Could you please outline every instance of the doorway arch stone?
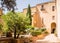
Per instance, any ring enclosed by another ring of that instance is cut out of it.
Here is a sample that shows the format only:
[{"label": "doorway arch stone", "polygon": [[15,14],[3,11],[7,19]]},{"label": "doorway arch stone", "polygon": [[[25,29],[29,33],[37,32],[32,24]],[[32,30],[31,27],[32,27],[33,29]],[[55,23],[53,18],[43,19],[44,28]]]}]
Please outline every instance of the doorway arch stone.
[{"label": "doorway arch stone", "polygon": [[53,22],[51,24],[51,33],[54,33],[56,29],[56,24],[57,23]]}]

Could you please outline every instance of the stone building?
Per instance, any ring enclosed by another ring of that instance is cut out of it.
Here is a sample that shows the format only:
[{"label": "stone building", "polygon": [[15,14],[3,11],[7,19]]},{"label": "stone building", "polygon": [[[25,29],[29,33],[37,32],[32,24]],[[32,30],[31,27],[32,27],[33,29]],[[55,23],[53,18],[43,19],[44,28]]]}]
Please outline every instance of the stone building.
[{"label": "stone building", "polygon": [[56,0],[56,5],[57,11],[56,15],[57,13],[56,17],[57,15],[57,23],[56,21],[57,25],[56,29],[57,31],[57,35],[59,39],[60,37],[60,0]]},{"label": "stone building", "polygon": [[[56,1],[54,0],[53,1],[41,3],[36,5],[37,6],[31,7],[32,20],[32,26],[37,27],[39,28],[44,27],[48,30],[49,33],[54,33],[54,32],[56,29],[56,19],[57,21],[56,12],[57,12],[56,9]],[[25,8],[24,10],[23,8],[23,13],[26,14],[27,12],[27,8]]]},{"label": "stone building", "polygon": [[41,17],[44,24],[43,28],[44,27],[47,28],[48,31],[53,33],[53,32],[56,28],[56,2],[54,1],[49,1],[51,2],[47,2],[39,4],[36,6],[38,9],[40,13],[40,17]]}]

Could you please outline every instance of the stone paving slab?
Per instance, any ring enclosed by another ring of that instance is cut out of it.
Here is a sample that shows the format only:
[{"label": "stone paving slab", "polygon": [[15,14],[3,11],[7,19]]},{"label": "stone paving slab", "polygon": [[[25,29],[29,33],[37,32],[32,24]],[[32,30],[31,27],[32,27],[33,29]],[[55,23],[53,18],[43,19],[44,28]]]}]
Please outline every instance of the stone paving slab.
[{"label": "stone paving slab", "polygon": [[35,42],[38,43],[60,43],[60,42]]}]

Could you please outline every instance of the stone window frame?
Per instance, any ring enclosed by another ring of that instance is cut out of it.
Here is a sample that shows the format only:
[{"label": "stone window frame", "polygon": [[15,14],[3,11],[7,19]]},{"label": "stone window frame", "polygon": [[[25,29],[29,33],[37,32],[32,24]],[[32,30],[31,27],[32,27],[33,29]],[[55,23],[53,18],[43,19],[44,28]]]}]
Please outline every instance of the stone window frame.
[{"label": "stone window frame", "polygon": [[52,11],[55,11],[55,6],[52,6]]},{"label": "stone window frame", "polygon": [[41,11],[45,10],[44,7],[44,5],[41,5]]},{"label": "stone window frame", "polygon": [[52,20],[56,19],[55,18],[55,16],[52,16]]}]

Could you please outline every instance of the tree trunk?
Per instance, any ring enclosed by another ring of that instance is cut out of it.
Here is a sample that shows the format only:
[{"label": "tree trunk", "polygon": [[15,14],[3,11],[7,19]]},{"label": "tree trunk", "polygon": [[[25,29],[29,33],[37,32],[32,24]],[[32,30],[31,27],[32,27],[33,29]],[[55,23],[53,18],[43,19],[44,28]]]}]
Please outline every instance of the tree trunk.
[{"label": "tree trunk", "polygon": [[17,38],[19,38],[19,34],[18,33]]},{"label": "tree trunk", "polygon": [[14,30],[14,38],[16,38],[16,27]]},{"label": "tree trunk", "polygon": [[19,32],[17,36],[17,38],[19,38],[20,32]]}]

